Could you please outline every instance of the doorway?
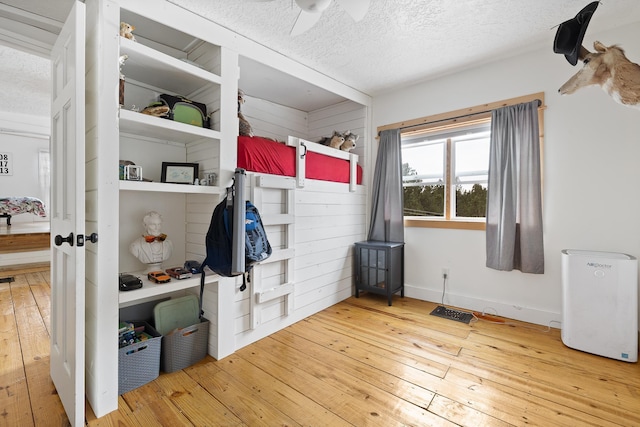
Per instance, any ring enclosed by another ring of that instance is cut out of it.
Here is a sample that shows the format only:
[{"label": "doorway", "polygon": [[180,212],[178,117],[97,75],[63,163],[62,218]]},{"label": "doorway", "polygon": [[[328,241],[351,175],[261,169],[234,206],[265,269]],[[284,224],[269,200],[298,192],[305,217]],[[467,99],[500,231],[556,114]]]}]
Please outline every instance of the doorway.
[{"label": "doorway", "polygon": [[0,44],[0,90],[4,101],[0,107],[0,155],[3,159],[3,167],[0,176],[0,200],[0,213],[6,213],[12,217],[0,217],[0,267],[48,262],[50,257],[49,248],[49,220],[48,210],[50,194],[50,164],[49,160],[50,122],[50,59]]}]

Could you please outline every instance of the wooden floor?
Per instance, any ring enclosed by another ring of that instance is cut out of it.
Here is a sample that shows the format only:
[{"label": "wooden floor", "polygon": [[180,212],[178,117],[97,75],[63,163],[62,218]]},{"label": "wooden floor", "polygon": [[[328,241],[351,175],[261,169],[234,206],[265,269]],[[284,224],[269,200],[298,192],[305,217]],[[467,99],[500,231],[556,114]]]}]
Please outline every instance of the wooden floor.
[{"label": "wooden floor", "polygon": [[[621,362],[568,349],[561,343],[559,330],[513,321],[493,323],[481,319],[468,325],[428,315],[436,304],[396,296],[390,308],[383,297],[364,294],[359,299],[351,298],[240,350],[219,362],[209,358],[183,371],[160,375],[157,380],[119,397],[119,410],[97,420],[87,409],[87,425],[92,426],[376,426],[414,425],[419,426],[640,426],[640,364]],[[16,277],[13,283],[0,283],[0,332],[2,339],[0,366],[0,426],[64,426],[68,423],[48,374],[49,288],[47,271],[8,272]],[[7,271],[0,271],[0,278],[7,276]]]}]

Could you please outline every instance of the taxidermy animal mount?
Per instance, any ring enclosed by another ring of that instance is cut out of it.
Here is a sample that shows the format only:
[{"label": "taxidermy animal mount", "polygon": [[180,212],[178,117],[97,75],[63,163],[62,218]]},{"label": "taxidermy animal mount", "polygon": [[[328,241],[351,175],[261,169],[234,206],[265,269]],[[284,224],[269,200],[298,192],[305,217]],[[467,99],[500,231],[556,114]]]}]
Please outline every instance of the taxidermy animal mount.
[{"label": "taxidermy animal mount", "polygon": [[625,55],[623,49],[615,45],[608,47],[596,40],[594,44],[595,53],[590,52],[581,46],[579,57],[584,63],[583,68],[559,88],[559,93],[563,95],[571,94],[583,87],[591,85],[599,85],[617,102],[623,105],[640,108],[640,66],[630,61]]}]

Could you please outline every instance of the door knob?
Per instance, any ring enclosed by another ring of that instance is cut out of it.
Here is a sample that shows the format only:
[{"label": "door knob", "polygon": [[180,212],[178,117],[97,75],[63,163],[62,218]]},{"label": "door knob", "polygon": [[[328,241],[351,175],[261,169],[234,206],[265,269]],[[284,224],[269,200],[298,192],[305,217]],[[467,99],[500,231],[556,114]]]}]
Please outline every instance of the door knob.
[{"label": "door knob", "polygon": [[90,235],[86,236],[82,234],[78,234],[77,237],[77,246],[79,247],[83,247],[85,243],[85,239],[86,240],[92,243],[96,243],[98,240],[98,235],[97,233],[93,233]]},{"label": "door knob", "polygon": [[74,235],[71,232],[67,237],[63,237],[60,235],[56,235],[54,239],[55,246],[59,246],[66,242],[67,244],[68,242],[71,247],[74,244],[73,239]]}]

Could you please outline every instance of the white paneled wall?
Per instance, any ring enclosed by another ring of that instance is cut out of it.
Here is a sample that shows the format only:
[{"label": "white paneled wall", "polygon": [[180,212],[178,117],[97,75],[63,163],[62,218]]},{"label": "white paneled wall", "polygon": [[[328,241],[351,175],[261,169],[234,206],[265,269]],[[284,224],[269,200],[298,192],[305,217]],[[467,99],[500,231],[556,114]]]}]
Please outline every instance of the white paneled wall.
[{"label": "white paneled wall", "polygon": [[319,301],[339,301],[351,295],[353,268],[353,243],[365,239],[365,203],[364,188],[360,185],[355,193],[343,192],[336,188],[342,184],[308,180],[304,190],[297,190],[295,195],[296,205],[296,282],[295,305],[298,310],[308,306],[312,306]]},{"label": "white paneled wall", "polygon": [[[294,247],[295,255],[292,261],[294,265],[293,278],[286,278],[287,270],[286,260],[267,263],[255,267],[256,287],[263,290],[276,287],[286,282],[293,282],[292,306],[293,310],[287,314],[287,297],[280,297],[261,304],[259,311],[258,327],[252,327],[252,300],[258,296],[250,292],[251,286],[244,292],[237,291],[234,310],[237,348],[244,346],[353,295],[353,243],[365,239],[365,187],[359,185],[356,192],[350,192],[347,184],[307,180],[304,188],[292,189],[295,215],[294,232],[295,236]],[[282,249],[287,238],[281,225],[265,225],[266,231],[274,250]],[[277,203],[271,196],[265,197],[269,202],[258,207],[266,224],[271,215],[279,215],[277,206],[284,206],[286,194],[282,193],[282,199]]]},{"label": "white paneled wall", "polygon": [[356,143],[356,147],[352,152],[359,155],[359,164],[364,167],[365,157],[364,146],[368,143],[365,134],[366,107],[348,100],[332,106],[314,111],[309,113],[309,135],[308,139],[315,142],[324,136],[330,136],[335,131],[342,132],[349,131],[361,136]]},{"label": "white paneled wall", "polygon": [[[254,293],[250,287],[244,292],[236,291],[234,309],[236,349],[246,345],[353,295],[353,243],[366,239],[366,187],[358,186],[356,192],[350,192],[348,184],[310,180],[306,180],[305,187],[287,190],[266,188],[260,189],[260,204],[256,204],[264,221],[269,240],[274,250],[272,257],[278,257],[277,251],[293,250],[293,259],[283,259],[257,266],[254,270]],[[245,102],[241,107],[242,114],[251,124],[255,135],[285,141],[290,135],[313,141],[331,135],[334,130],[342,132],[350,130],[357,134],[364,135],[366,108],[349,100],[312,112],[305,112],[252,97],[245,93]],[[256,301],[260,291],[276,288],[293,282],[293,293],[275,298],[258,305]],[[292,227],[277,222],[290,212],[294,212],[294,221]],[[363,143],[366,138],[360,137],[358,151],[364,154]]]},{"label": "white paneled wall", "polygon": [[241,105],[241,110],[244,117],[248,120],[252,127],[255,136],[260,136],[275,139],[281,141],[286,141],[288,136],[291,135],[306,138],[308,131],[308,114],[305,112],[257,98],[252,98],[249,94],[245,94],[245,103]]}]

